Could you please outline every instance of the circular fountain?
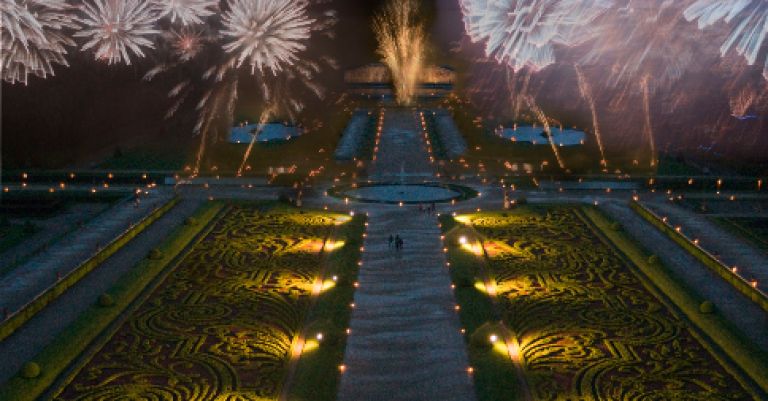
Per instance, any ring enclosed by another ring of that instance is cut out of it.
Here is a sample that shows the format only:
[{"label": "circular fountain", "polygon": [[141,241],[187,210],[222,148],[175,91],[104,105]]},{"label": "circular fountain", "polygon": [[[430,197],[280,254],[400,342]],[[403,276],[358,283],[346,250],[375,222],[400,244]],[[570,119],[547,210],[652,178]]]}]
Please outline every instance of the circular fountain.
[{"label": "circular fountain", "polygon": [[478,192],[468,187],[459,185],[438,183],[363,183],[347,186],[330,188],[327,195],[366,203],[410,204],[429,203],[438,203],[471,199],[477,196]]}]

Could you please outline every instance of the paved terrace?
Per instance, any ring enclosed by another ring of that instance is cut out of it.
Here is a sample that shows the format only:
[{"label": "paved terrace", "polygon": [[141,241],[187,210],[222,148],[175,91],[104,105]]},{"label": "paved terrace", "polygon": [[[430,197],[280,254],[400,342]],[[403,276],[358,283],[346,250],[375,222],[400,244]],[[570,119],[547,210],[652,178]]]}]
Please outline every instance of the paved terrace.
[{"label": "paved terrace", "polygon": [[391,181],[398,182],[402,180],[409,182],[435,179],[436,170],[430,162],[426,144],[416,112],[409,109],[386,109],[385,117],[378,152],[374,152],[376,159],[369,168],[369,176],[376,181]]}]

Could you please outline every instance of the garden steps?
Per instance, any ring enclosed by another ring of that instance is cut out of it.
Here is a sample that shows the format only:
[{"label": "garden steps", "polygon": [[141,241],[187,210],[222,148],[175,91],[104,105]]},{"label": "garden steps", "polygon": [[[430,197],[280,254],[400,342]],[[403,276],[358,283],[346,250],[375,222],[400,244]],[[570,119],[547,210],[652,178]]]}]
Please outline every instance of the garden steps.
[{"label": "garden steps", "polygon": [[699,239],[701,247],[715,255],[728,266],[737,266],[742,276],[748,280],[757,279],[762,288],[768,288],[768,254],[711,221],[704,215],[692,212],[667,202],[655,202],[643,202],[660,216],[667,216],[673,226],[682,225],[682,233],[692,239]]},{"label": "garden steps", "polygon": [[386,109],[379,147],[379,151],[374,153],[376,159],[371,165],[368,172],[371,179],[382,182],[417,182],[434,179],[436,171],[430,160],[421,127],[413,110],[407,109]]},{"label": "garden steps", "polygon": [[75,285],[38,313],[7,338],[0,342],[0,357],[4,361],[0,366],[0,383],[4,382],[17,372],[24,363],[30,360],[73,322],[86,310],[92,306],[99,295],[108,291],[125,274],[145,258],[149,251],[170,234],[201,206],[202,200],[182,200],[178,204],[104,262],[101,266],[83,278]]},{"label": "garden steps", "polygon": [[[468,362],[464,340],[460,332],[460,322],[454,309],[455,301],[450,287],[451,283],[436,218],[416,213],[413,208],[403,208],[380,206],[369,212],[369,223],[357,289],[344,362],[345,370],[341,380],[338,401],[415,400],[475,400],[472,377],[467,372]],[[390,234],[403,236],[405,249],[399,252],[389,248],[387,239]]]},{"label": "garden steps", "polygon": [[57,242],[0,278],[0,311],[15,312],[31,301],[57,281],[57,276],[62,277],[93,256],[96,251],[123,233],[131,223],[136,223],[159,207],[168,202],[172,193],[155,191],[142,199],[139,207],[135,208],[132,202],[121,202]]},{"label": "garden steps", "polygon": [[720,312],[749,339],[757,346],[764,350],[768,351],[768,315],[755,303],[743,295],[733,286],[715,274],[712,270],[705,266],[671,239],[655,228],[632,210],[626,202],[620,201],[605,201],[600,204],[602,209],[610,216],[621,223],[624,230],[643,247],[655,253],[669,270],[676,276],[684,279],[687,286],[695,291],[704,299],[712,300]]}]

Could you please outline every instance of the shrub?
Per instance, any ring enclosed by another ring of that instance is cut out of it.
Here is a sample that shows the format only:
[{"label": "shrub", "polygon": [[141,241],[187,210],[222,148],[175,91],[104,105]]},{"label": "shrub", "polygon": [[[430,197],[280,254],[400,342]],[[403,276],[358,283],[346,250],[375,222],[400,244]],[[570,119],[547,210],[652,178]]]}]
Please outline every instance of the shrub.
[{"label": "shrub", "polygon": [[197,224],[197,220],[193,217],[189,217],[185,220],[184,224],[188,226],[192,226]]},{"label": "shrub", "polygon": [[469,340],[471,346],[478,348],[488,348],[492,347],[491,336],[498,336],[499,340],[500,340],[505,329],[499,323],[493,322],[486,322],[475,330],[471,335]]},{"label": "shrub", "polygon": [[610,224],[610,228],[615,231],[620,231],[622,228],[621,224],[618,222],[613,222]]},{"label": "shrub", "polygon": [[658,264],[659,260],[658,256],[656,255],[652,255],[648,257],[648,263],[653,265]]},{"label": "shrub", "polygon": [[23,228],[23,232],[27,234],[31,234],[35,232],[36,231],[36,227],[35,226],[31,221],[28,220],[24,222]]},{"label": "shrub", "polygon": [[709,314],[713,313],[715,309],[714,304],[710,301],[705,301],[701,303],[699,307],[699,311],[704,314]]},{"label": "shrub", "polygon": [[151,260],[159,260],[163,258],[163,253],[160,249],[156,248],[154,248],[149,252],[148,257]]},{"label": "shrub", "polygon": [[23,378],[30,379],[35,378],[39,376],[41,372],[41,368],[37,363],[33,362],[28,362],[23,365],[20,374]]},{"label": "shrub", "polygon": [[9,219],[5,216],[4,215],[1,219],[0,217],[0,227],[9,227],[11,224]]},{"label": "shrub", "polygon": [[108,307],[113,306],[115,302],[113,298],[110,294],[104,293],[105,294],[101,294],[98,298],[98,305],[104,307]]}]

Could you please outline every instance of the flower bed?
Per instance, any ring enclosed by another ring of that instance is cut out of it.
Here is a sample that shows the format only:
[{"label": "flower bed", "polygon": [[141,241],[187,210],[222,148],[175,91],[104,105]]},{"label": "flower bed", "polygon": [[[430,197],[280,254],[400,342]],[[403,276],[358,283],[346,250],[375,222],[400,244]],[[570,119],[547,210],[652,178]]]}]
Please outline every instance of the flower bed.
[{"label": "flower bed", "polygon": [[329,214],[276,211],[264,213],[253,207],[243,205],[233,207],[158,286],[112,333],[107,334],[107,340],[56,395],[56,399],[99,399],[119,396],[134,399],[274,399],[280,393],[293,343],[303,323],[325,242],[339,216]]},{"label": "flower bed", "polygon": [[[489,347],[490,354],[503,348],[503,353],[518,359],[528,387],[535,400],[584,399],[760,399],[742,385],[743,378],[735,376],[710,353],[709,349],[660,297],[656,296],[630,265],[596,235],[574,209],[554,208],[539,213],[528,208],[503,214],[489,213],[458,217],[460,221],[471,224],[484,239],[481,254],[487,258],[486,270],[491,282],[485,289],[495,295],[498,312],[509,332],[500,334],[512,340],[500,347]],[[477,369],[478,380],[487,373]],[[485,380],[482,385],[493,385],[493,381]],[[507,399],[518,399],[514,394]]]}]

